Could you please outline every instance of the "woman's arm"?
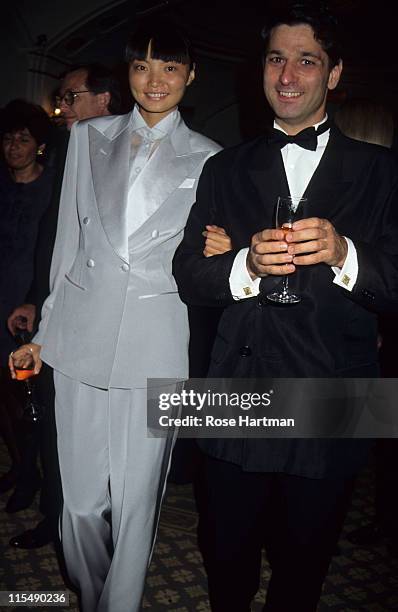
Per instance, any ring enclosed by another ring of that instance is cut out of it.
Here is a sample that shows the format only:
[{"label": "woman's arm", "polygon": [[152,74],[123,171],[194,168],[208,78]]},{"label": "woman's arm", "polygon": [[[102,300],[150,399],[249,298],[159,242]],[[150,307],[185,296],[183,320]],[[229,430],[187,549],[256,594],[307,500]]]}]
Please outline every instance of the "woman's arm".
[{"label": "woman's arm", "polygon": [[35,343],[42,344],[48,321],[58,289],[62,282],[66,273],[70,270],[78,250],[80,228],[77,207],[78,152],[78,127],[76,123],[72,128],[66,161],[60,201],[56,237],[52,259],[50,274],[50,293],[43,305],[40,324],[38,331],[34,338]]},{"label": "woman's arm", "polygon": [[232,250],[232,243],[230,237],[228,236],[223,228],[216,225],[206,225],[206,230],[202,234],[206,239],[203,254],[207,257],[215,255],[219,255],[231,250]]}]

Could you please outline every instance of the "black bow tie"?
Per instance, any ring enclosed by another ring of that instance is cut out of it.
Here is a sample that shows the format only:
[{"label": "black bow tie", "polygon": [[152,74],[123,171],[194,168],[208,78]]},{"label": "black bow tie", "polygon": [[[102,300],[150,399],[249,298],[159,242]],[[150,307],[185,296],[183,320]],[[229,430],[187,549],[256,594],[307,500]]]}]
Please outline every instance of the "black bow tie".
[{"label": "black bow tie", "polygon": [[330,122],[328,121],[320,125],[316,131],[314,127],[307,128],[295,135],[288,135],[278,129],[272,128],[267,135],[267,143],[277,146],[281,149],[287,144],[292,143],[297,145],[305,149],[315,151],[317,147],[317,142],[318,136],[327,131],[330,127]]}]

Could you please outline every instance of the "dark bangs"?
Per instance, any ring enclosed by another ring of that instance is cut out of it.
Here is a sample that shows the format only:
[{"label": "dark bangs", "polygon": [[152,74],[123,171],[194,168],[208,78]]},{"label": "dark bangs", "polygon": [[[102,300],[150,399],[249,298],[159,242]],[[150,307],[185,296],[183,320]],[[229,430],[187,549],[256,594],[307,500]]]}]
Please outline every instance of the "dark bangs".
[{"label": "dark bangs", "polygon": [[51,122],[47,114],[41,106],[28,102],[23,99],[15,99],[8,103],[1,113],[0,118],[0,134],[2,138],[6,134],[12,134],[21,130],[28,129],[31,135],[39,146],[40,145],[47,142],[51,128]]},{"label": "dark bangs", "polygon": [[149,44],[151,44],[151,58],[168,62],[174,62],[187,65],[192,69],[194,62],[191,45],[187,37],[175,26],[166,22],[155,21],[152,19],[138,25],[137,29],[131,36],[127,44],[126,51],[126,61],[131,62],[135,60],[146,60]]}]

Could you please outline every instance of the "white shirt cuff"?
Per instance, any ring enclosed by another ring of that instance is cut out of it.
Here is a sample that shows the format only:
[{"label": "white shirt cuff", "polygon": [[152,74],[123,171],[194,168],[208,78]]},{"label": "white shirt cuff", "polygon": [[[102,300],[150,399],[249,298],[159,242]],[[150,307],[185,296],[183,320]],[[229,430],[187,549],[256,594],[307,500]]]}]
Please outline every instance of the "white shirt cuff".
[{"label": "white shirt cuff", "polygon": [[357,280],[358,272],[358,261],[356,248],[350,238],[343,236],[347,243],[348,250],[345,262],[342,268],[332,267],[332,269],[335,274],[334,283],[343,288],[351,292]]},{"label": "white shirt cuff", "polygon": [[261,279],[259,278],[252,280],[247,269],[246,261],[249,250],[249,248],[244,248],[239,251],[235,258],[231,271],[229,279],[230,289],[234,300],[241,300],[256,296],[260,293],[259,287]]}]

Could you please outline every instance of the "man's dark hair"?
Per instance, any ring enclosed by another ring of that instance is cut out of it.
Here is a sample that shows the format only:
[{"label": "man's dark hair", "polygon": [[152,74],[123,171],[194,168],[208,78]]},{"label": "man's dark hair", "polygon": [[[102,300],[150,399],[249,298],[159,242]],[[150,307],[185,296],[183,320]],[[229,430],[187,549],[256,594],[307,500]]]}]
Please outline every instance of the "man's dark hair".
[{"label": "man's dark hair", "polygon": [[135,60],[139,60],[143,61],[146,59],[149,45],[151,45],[151,58],[161,60],[167,62],[175,62],[188,65],[191,70],[194,65],[194,59],[191,44],[186,35],[175,25],[169,22],[157,20],[151,18],[138,23],[136,28],[129,38],[126,49],[126,61],[130,63]]},{"label": "man's dark hair", "polygon": [[290,4],[271,14],[262,31],[262,36],[265,42],[265,53],[267,53],[271,32],[274,28],[280,25],[285,25],[292,26],[305,24],[310,26],[313,30],[315,39],[317,40],[329,57],[329,68],[331,69],[341,61],[341,44],[339,27],[337,19],[329,10],[326,5],[319,2],[307,2],[297,3]]},{"label": "man's dark hair", "polygon": [[27,128],[32,136],[35,140],[38,146],[47,142],[50,134],[51,126],[51,122],[47,114],[41,106],[34,104],[22,99],[15,99],[8,103],[1,113],[0,124],[0,130],[1,136],[7,133],[13,133]]},{"label": "man's dark hair", "polygon": [[118,80],[112,71],[108,68],[98,63],[90,63],[92,64],[87,64],[75,66],[68,70],[66,74],[80,70],[83,70],[87,72],[87,76],[85,82],[88,90],[95,94],[109,92],[110,96],[110,100],[108,104],[108,109],[111,114],[116,114],[120,113],[121,105],[121,98],[120,85]]}]

